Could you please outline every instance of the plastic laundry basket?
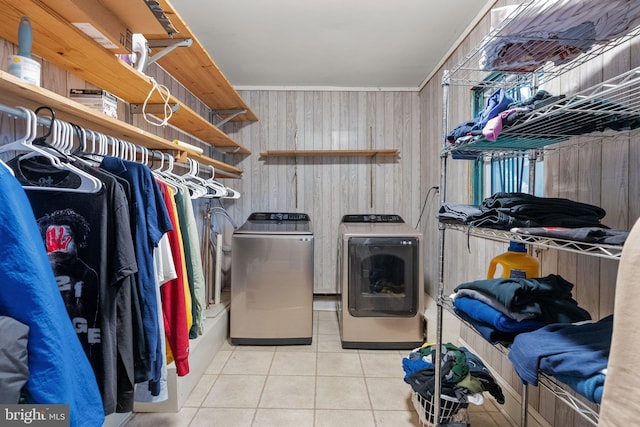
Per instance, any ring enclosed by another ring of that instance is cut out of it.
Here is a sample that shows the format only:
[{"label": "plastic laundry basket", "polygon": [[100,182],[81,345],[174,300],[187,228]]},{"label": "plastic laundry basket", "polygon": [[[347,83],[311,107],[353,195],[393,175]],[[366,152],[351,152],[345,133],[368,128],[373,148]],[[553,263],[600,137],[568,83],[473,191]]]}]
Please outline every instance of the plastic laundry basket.
[{"label": "plastic laundry basket", "polygon": [[[431,427],[435,425],[435,413],[434,398],[433,394],[427,391],[427,396],[423,396],[417,392],[413,392],[412,397],[412,402],[422,425]],[[440,419],[441,423],[449,422],[463,405],[460,401],[452,397],[444,395],[441,395],[440,402]]]}]

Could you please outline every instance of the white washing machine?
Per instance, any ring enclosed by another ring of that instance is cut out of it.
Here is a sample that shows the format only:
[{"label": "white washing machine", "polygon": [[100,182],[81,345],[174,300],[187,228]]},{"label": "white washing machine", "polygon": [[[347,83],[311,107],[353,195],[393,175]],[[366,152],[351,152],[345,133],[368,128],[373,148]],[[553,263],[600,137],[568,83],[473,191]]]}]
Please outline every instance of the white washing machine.
[{"label": "white washing machine", "polygon": [[237,345],[276,345],[311,344],[313,323],[314,237],[309,216],[303,213],[282,213],[259,212],[251,214],[245,223],[234,232],[232,239],[230,331],[231,343]]},{"label": "white washing machine", "polygon": [[404,222],[399,215],[344,215],[339,227],[337,280],[339,297],[338,310],[341,343],[343,348],[376,349],[412,349],[423,344],[425,338],[423,252],[423,241],[422,234]]}]

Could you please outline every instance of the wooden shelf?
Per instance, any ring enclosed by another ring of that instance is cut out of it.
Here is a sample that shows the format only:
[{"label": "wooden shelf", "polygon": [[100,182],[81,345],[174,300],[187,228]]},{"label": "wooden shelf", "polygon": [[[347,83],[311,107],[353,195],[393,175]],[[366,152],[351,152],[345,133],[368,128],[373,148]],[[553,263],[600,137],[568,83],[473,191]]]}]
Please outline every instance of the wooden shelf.
[{"label": "wooden shelf", "polygon": [[[140,104],[144,102],[153,85],[151,79],[132,68],[78,29],[48,6],[38,1],[0,0],[3,12],[0,16],[0,37],[17,44],[18,22],[22,16],[29,16],[33,31],[33,53],[100,88],[109,91],[126,102]],[[179,105],[178,110],[173,114],[170,124],[194,136],[215,147],[241,154],[251,154],[248,149],[232,139],[211,123],[171,95],[170,100],[171,105]],[[164,103],[157,91],[150,99],[148,103]]]},{"label": "wooden shelf", "polygon": [[[161,66],[203,102],[214,111],[229,110],[246,110],[246,113],[235,116],[231,121],[257,121],[258,119],[230,83],[194,34],[170,3],[166,0],[158,0],[159,6],[170,20],[172,25],[178,32],[172,38],[179,39],[192,38],[192,44],[188,47],[179,47],[161,58],[156,62]],[[106,7],[113,11],[132,32],[143,34],[147,40],[160,40],[170,38],[143,2],[124,2],[120,0],[102,0]],[[156,53],[162,49],[152,49],[152,55]],[[55,0],[56,2],[73,0]]]},{"label": "wooden shelf", "polygon": [[369,157],[382,156],[395,157],[399,156],[399,151],[396,149],[373,149],[371,150],[269,150],[259,153],[261,157],[330,157]]},{"label": "wooden shelf", "polygon": [[[169,141],[143,130],[89,108],[70,99],[45,89],[26,82],[0,70],[0,101],[8,105],[21,106],[33,109],[43,105],[51,107],[56,113],[56,117],[66,121],[74,123],[85,128],[97,131],[150,149],[163,150],[172,150],[182,153],[173,142]],[[213,166],[215,169],[239,176],[244,171],[235,167],[205,156],[189,153],[188,156],[204,164]]]}]

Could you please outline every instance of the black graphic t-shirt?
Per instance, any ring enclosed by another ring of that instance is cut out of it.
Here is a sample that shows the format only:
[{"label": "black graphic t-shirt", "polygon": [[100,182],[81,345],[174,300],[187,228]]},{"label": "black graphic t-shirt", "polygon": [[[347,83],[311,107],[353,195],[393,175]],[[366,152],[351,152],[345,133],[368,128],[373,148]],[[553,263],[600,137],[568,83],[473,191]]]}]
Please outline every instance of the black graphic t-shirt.
[{"label": "black graphic t-shirt", "polygon": [[[15,158],[7,162],[14,171],[17,179],[24,187],[40,230],[40,234],[69,317],[79,340],[93,368],[102,395],[106,414],[115,405],[110,392],[113,374],[110,370],[111,361],[103,348],[103,317],[102,308],[106,302],[101,300],[102,288],[108,271],[106,192],[104,188],[96,192],[70,191],[62,184],[79,182],[73,171],[66,171],[51,165],[50,161],[36,156],[25,159]],[[49,190],[47,183],[52,185]]]}]

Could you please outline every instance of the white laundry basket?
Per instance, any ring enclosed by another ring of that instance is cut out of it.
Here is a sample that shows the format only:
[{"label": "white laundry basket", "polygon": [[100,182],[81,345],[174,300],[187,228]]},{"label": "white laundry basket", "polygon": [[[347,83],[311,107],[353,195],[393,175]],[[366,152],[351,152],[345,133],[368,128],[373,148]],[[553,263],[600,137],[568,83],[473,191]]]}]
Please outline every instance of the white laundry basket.
[{"label": "white laundry basket", "polygon": [[[423,426],[433,427],[436,425],[435,420],[435,416],[434,395],[428,392],[427,397],[423,396],[417,392],[412,392],[412,402],[421,422]],[[440,421],[443,423],[449,422],[453,417],[461,408],[464,405],[460,401],[453,397],[441,395],[440,402]]]}]

